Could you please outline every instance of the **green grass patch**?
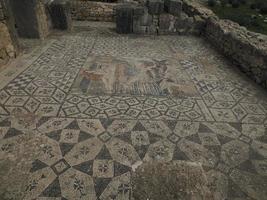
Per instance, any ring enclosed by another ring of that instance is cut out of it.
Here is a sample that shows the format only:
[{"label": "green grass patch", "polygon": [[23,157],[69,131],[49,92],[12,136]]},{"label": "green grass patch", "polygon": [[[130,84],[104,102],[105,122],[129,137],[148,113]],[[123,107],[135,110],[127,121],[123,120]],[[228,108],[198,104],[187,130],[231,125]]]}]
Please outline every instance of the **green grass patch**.
[{"label": "green grass patch", "polygon": [[[222,19],[229,19],[240,24],[242,26],[244,26],[249,30],[267,35],[267,23],[263,21],[267,19],[267,15],[265,14],[261,14],[259,9],[252,9],[250,5],[254,3],[258,3],[262,0],[247,0],[247,4],[241,4],[241,2],[237,8],[233,8],[231,4],[222,5],[217,3],[214,7],[208,7]],[[261,1],[266,4],[266,0]]]}]

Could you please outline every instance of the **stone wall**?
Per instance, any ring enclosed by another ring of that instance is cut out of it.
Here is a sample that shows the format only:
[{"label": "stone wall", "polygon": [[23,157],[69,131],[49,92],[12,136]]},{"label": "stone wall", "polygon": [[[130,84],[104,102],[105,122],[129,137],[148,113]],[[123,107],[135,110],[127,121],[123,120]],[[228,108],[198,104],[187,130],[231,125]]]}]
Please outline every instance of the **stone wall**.
[{"label": "stone wall", "polygon": [[15,58],[18,52],[18,48],[17,44],[18,44],[13,22],[11,15],[8,8],[7,2],[0,0],[0,67],[7,63],[10,59]]},{"label": "stone wall", "polygon": [[244,27],[242,27],[238,24],[229,20],[222,20],[217,17],[212,11],[206,8],[199,4],[189,0],[183,0],[184,4],[182,9],[190,16],[199,17],[205,20],[204,28],[202,28],[203,34],[210,43],[235,62],[240,68],[243,71],[251,78],[259,84],[266,88],[267,88],[267,36],[265,35],[249,31]]},{"label": "stone wall", "polygon": [[106,22],[114,21],[114,9],[115,5],[118,5],[115,3],[110,3],[96,2],[88,0],[73,0],[72,3],[72,18],[76,20],[80,20],[99,21],[108,21]]},{"label": "stone wall", "polygon": [[231,21],[227,20],[219,20],[210,18],[212,19],[208,19],[205,33],[207,39],[220,50],[226,55],[236,61],[242,71],[243,71],[259,84],[260,84],[267,88],[267,36],[248,31],[248,30]]},{"label": "stone wall", "polygon": [[[165,34],[178,34],[182,35],[189,34],[196,34],[198,35],[202,33],[202,27],[205,22],[202,18],[195,16],[190,16],[182,10],[183,4],[182,0],[147,0],[149,1],[138,4],[118,5],[116,9],[116,16],[117,20],[116,23],[120,25],[122,30],[126,23],[130,23],[125,21],[125,16],[132,16],[132,32],[138,34],[156,34],[160,35]],[[121,29],[117,26],[117,30]]]}]

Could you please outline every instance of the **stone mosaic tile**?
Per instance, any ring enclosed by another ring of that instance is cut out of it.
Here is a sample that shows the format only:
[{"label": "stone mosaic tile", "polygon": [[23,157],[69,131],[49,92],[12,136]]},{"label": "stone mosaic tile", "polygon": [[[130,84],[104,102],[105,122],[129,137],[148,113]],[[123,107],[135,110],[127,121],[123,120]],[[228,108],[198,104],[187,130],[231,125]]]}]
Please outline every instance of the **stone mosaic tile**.
[{"label": "stone mosaic tile", "polygon": [[53,36],[49,43],[33,53],[31,58],[21,57],[22,68],[12,65],[1,73],[0,92],[0,176],[4,184],[0,186],[0,196],[9,199],[98,199],[102,200],[115,199],[130,200],[132,195],[131,177],[135,167],[142,163],[188,161],[200,164],[204,171],[208,188],[216,199],[266,199],[267,149],[267,117],[266,92],[238,72],[232,64],[199,38],[182,36],[167,36],[149,37],[116,35],[108,26],[98,27],[90,28],[76,27],[76,31],[68,34]]}]

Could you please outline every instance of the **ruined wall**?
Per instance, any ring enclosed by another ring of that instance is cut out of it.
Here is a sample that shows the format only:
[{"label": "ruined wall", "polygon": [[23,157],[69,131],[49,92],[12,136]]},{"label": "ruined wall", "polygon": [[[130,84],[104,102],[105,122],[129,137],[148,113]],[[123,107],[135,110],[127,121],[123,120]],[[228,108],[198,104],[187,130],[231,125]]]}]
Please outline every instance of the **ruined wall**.
[{"label": "ruined wall", "polygon": [[12,18],[8,8],[7,2],[0,0],[0,67],[7,63],[10,59],[15,58],[18,52],[18,48],[17,44],[18,44],[17,38]]},{"label": "ruined wall", "polygon": [[182,12],[179,16],[168,13],[163,13],[159,15],[149,15],[149,13],[147,17],[142,17],[140,21],[140,19],[134,21],[134,33],[151,34],[157,34],[161,35],[168,34],[176,34],[183,35],[192,34],[197,35],[201,34],[201,27],[203,22],[201,19],[193,17],[188,16],[186,13]]},{"label": "ruined wall", "polygon": [[[116,16],[117,32],[122,32],[119,29],[123,30],[127,23],[132,23],[132,30],[129,29],[128,33],[131,32],[138,34],[160,34],[158,35],[167,34],[178,34],[182,35],[191,34],[196,34],[198,35],[202,33],[201,29],[206,21],[196,16],[190,16],[182,10],[183,3],[182,0],[165,0],[167,1],[159,0],[149,0],[139,4],[118,5],[116,8]],[[132,20],[125,20],[125,17],[129,18],[132,14]]]},{"label": "ruined wall", "polygon": [[223,20],[209,19],[207,22],[206,32],[206,36],[209,41],[218,48],[225,54],[237,62],[242,71],[243,71],[259,84],[260,84],[267,88],[267,36],[248,31],[248,30],[231,21],[227,20]]},{"label": "ruined wall", "polygon": [[244,27],[242,27],[236,23],[229,20],[222,20],[217,17],[212,11],[192,1],[188,0],[183,0],[184,2],[183,10],[191,16],[196,16],[200,17],[205,20],[204,28],[203,29],[203,34],[209,42],[217,48],[227,56],[237,63],[241,70],[243,71],[251,78],[259,84],[266,88],[267,88],[267,36],[265,35],[249,31]]},{"label": "ruined wall", "polygon": [[88,0],[72,0],[72,18],[76,20],[80,20],[99,21],[105,21],[109,22],[110,21],[114,21],[114,8],[116,4],[117,3],[110,3],[96,2]]}]

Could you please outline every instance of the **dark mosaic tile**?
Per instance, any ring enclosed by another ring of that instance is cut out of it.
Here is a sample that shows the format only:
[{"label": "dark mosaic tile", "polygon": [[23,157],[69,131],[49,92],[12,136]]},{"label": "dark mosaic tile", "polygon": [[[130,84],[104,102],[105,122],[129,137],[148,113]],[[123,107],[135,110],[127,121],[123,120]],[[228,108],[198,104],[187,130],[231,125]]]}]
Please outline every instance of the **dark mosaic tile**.
[{"label": "dark mosaic tile", "polygon": [[192,134],[194,135],[187,136],[186,139],[194,142],[199,144],[203,144],[201,142],[198,134]]},{"label": "dark mosaic tile", "polygon": [[56,130],[58,131],[54,131],[47,133],[46,132],[46,136],[56,141],[59,141],[61,136],[61,131],[63,130]]},{"label": "dark mosaic tile", "polygon": [[7,118],[2,121],[0,121],[0,127],[10,127],[11,126],[11,122],[9,118]]},{"label": "dark mosaic tile", "polygon": [[143,159],[145,156],[149,147],[149,145],[144,145],[140,146],[135,146],[135,149],[141,159]]},{"label": "dark mosaic tile", "polygon": [[102,149],[100,151],[96,157],[96,159],[101,159],[99,160],[104,159],[111,160],[112,158],[112,157],[107,147],[105,146],[107,145],[103,145]]},{"label": "dark mosaic tile", "polygon": [[218,134],[217,133],[217,137],[221,145],[225,144],[233,140],[232,138],[222,135]]},{"label": "dark mosaic tile", "polygon": [[242,124],[240,123],[229,123],[229,125],[230,125],[240,132],[242,132]]},{"label": "dark mosaic tile", "polygon": [[179,149],[180,148],[176,146],[173,154],[173,160],[189,160],[189,159],[184,152],[183,152]]},{"label": "dark mosaic tile", "polygon": [[64,128],[66,129],[72,129],[79,130],[80,128],[76,120],[74,120],[74,121],[70,123],[67,127]]},{"label": "dark mosaic tile", "polygon": [[40,118],[36,126],[38,127],[45,123],[50,119],[52,118],[50,117],[41,117],[41,120]]},{"label": "dark mosaic tile", "polygon": [[90,135],[90,134],[83,131],[80,131],[79,135],[78,142],[82,142],[83,141],[91,138],[95,136]]},{"label": "dark mosaic tile", "polygon": [[142,124],[138,121],[134,127],[133,127],[132,131],[146,131],[146,130]]},{"label": "dark mosaic tile", "polygon": [[112,124],[113,120],[108,118],[103,118],[99,119],[102,125],[105,129],[107,129],[109,125],[110,126]]},{"label": "dark mosaic tile", "polygon": [[89,161],[87,161],[75,166],[73,166],[73,168],[78,170],[91,176],[93,175],[93,160]]},{"label": "dark mosaic tile", "polygon": [[67,143],[60,143],[59,147],[60,145],[60,151],[61,149],[62,156],[64,156],[70,151],[71,151],[75,144]]},{"label": "dark mosaic tile", "polygon": [[61,197],[61,189],[60,185],[59,180],[60,179],[56,178],[42,193],[40,196],[41,197]]},{"label": "dark mosaic tile", "polygon": [[209,133],[213,133],[213,131],[206,126],[204,124],[200,123],[198,132]]},{"label": "dark mosaic tile", "polygon": [[39,170],[44,168],[47,167],[48,167],[48,165],[39,160],[35,160],[32,164],[32,166],[30,170],[31,174],[32,173]]},{"label": "dark mosaic tile", "polygon": [[10,128],[6,134],[5,133],[4,139],[10,138],[16,136],[24,134],[23,132],[18,130],[14,128]]},{"label": "dark mosaic tile", "polygon": [[131,168],[125,165],[123,165],[115,161],[114,164],[114,174],[115,178],[117,176],[119,176],[126,173],[131,171]]},{"label": "dark mosaic tile", "polygon": [[94,178],[94,182],[96,195],[98,198],[106,188],[109,183],[110,183],[112,179],[110,178]]}]

